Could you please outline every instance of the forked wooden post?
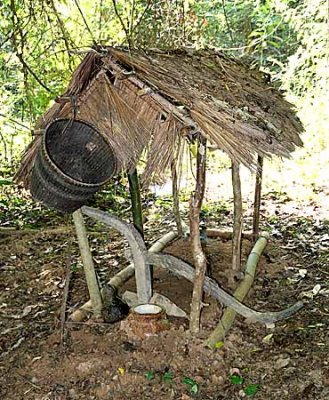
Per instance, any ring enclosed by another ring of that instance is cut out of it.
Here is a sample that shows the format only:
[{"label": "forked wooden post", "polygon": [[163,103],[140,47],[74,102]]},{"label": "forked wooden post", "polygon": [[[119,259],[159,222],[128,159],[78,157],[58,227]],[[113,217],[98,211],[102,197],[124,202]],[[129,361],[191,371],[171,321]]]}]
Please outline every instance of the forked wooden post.
[{"label": "forked wooden post", "polygon": [[195,190],[190,199],[190,212],[189,216],[190,220],[190,233],[195,272],[191,307],[190,322],[190,331],[193,333],[198,333],[200,326],[200,317],[204,283],[206,270],[206,259],[201,245],[200,236],[200,229],[199,225],[200,221],[200,212],[204,195],[205,187],[206,163],[206,138],[200,137],[198,141],[198,146],[196,172],[196,179]]},{"label": "forked wooden post", "polygon": [[87,234],[83,217],[80,208],[73,213],[73,218],[77,236],[86,279],[87,284],[90,298],[91,300],[93,311],[96,317],[100,317],[102,309],[102,301],[100,291],[98,284],[93,261],[88,241]]},{"label": "forked wooden post", "polygon": [[259,234],[260,213],[261,197],[262,182],[263,170],[263,159],[264,158],[259,155],[258,156],[257,162],[256,179],[255,187],[254,202],[253,223],[253,240],[255,243],[257,239]]}]

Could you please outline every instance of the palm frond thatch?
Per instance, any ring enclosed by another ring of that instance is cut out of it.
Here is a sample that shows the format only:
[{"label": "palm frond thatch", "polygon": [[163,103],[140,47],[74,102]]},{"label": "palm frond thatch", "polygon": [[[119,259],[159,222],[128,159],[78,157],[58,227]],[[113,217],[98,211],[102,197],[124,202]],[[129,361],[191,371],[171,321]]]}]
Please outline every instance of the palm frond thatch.
[{"label": "palm frond thatch", "polygon": [[[264,156],[288,156],[296,147],[303,145],[299,135],[303,128],[295,114],[292,105],[287,102],[279,92],[268,83],[265,76],[259,72],[250,70],[242,63],[231,59],[215,51],[205,50],[194,52],[179,50],[169,52],[159,51],[127,51],[116,48],[108,48],[106,52],[98,53],[94,50],[88,53],[73,75],[72,79],[66,91],[40,119],[36,128],[43,129],[56,118],[76,118],[86,120],[96,126],[109,140],[118,159],[119,168],[131,168],[135,166],[144,148],[147,152],[145,174],[145,181],[161,177],[166,168],[181,159],[177,155],[184,137],[192,138],[196,132],[207,137],[208,141],[224,151],[233,159],[246,165],[252,169],[255,165],[255,153]],[[16,177],[28,187],[31,172],[41,139],[37,136],[27,149]]]}]

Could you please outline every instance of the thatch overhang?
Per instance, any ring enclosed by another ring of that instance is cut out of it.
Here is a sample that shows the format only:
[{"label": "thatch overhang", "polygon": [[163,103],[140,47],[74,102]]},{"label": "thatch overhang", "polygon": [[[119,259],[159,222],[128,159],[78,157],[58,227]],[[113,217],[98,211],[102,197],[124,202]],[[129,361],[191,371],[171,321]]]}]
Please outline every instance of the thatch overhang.
[{"label": "thatch overhang", "polygon": [[180,146],[184,138],[191,140],[198,134],[203,135],[214,145],[226,152],[233,159],[253,169],[256,155],[267,156],[276,155],[286,157],[298,146],[303,145],[299,135],[304,130],[292,107],[275,88],[270,85],[266,76],[257,71],[252,71],[242,63],[231,59],[218,52],[206,50],[192,52],[186,50],[164,51],[155,50],[143,51],[106,48],[100,52],[93,50],[88,53],[75,72],[66,91],[39,120],[35,129],[37,134],[26,151],[15,179],[29,187],[30,175],[43,131],[49,123],[58,118],[74,118],[86,120],[94,125],[107,136],[118,158],[118,169],[135,167],[143,150],[147,149],[145,179],[159,178],[166,168],[179,159]]}]

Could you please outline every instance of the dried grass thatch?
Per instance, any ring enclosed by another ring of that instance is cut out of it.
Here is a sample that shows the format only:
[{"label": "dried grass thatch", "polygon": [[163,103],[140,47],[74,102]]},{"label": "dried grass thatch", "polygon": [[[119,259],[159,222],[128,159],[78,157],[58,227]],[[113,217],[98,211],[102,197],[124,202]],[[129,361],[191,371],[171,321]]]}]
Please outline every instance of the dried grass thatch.
[{"label": "dried grass thatch", "polygon": [[[107,136],[118,158],[119,168],[132,168],[139,158],[143,149],[147,149],[145,180],[161,176],[164,170],[178,160],[179,149],[184,137],[192,138],[197,132],[204,136],[213,144],[224,151],[234,160],[253,168],[255,163],[255,154],[266,156],[274,155],[287,156],[298,146],[303,145],[299,136],[302,127],[291,106],[278,91],[271,87],[262,74],[248,69],[244,64],[232,60],[217,52],[205,50],[196,52],[182,50],[169,52],[155,51],[127,51],[120,49],[109,48],[101,53],[94,51],[89,52],[74,74],[67,90],[38,122],[36,129],[41,131],[56,118],[76,118],[89,121]],[[27,149],[15,179],[24,181],[29,187],[29,179],[35,156],[41,139],[37,136]]]}]

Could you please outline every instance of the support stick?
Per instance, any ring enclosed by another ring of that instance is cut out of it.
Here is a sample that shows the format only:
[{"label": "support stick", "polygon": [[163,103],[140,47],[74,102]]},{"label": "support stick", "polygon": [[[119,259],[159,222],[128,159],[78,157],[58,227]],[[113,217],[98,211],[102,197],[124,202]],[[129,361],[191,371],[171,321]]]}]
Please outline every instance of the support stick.
[{"label": "support stick", "polygon": [[262,157],[258,155],[257,164],[256,178],[255,189],[254,203],[253,224],[253,241],[256,242],[259,232],[260,215],[261,193],[262,186],[263,164],[263,157]]},{"label": "support stick", "polygon": [[134,171],[128,174],[129,189],[130,193],[131,200],[132,206],[133,222],[135,227],[144,238],[143,224],[142,205],[141,203],[140,188],[138,176],[137,169],[134,169]]},{"label": "support stick", "polygon": [[75,226],[79,246],[84,268],[85,275],[94,314],[97,317],[101,317],[102,305],[102,301],[94,267],[93,261],[88,241],[86,230],[84,223],[83,217],[80,209],[73,213],[73,218]]},{"label": "support stick", "polygon": [[178,183],[178,179],[176,167],[174,163],[173,163],[171,167],[172,175],[172,185],[173,205],[173,211],[175,219],[177,230],[178,236],[181,237],[183,236],[183,230],[182,223],[179,206],[179,198]]}]

